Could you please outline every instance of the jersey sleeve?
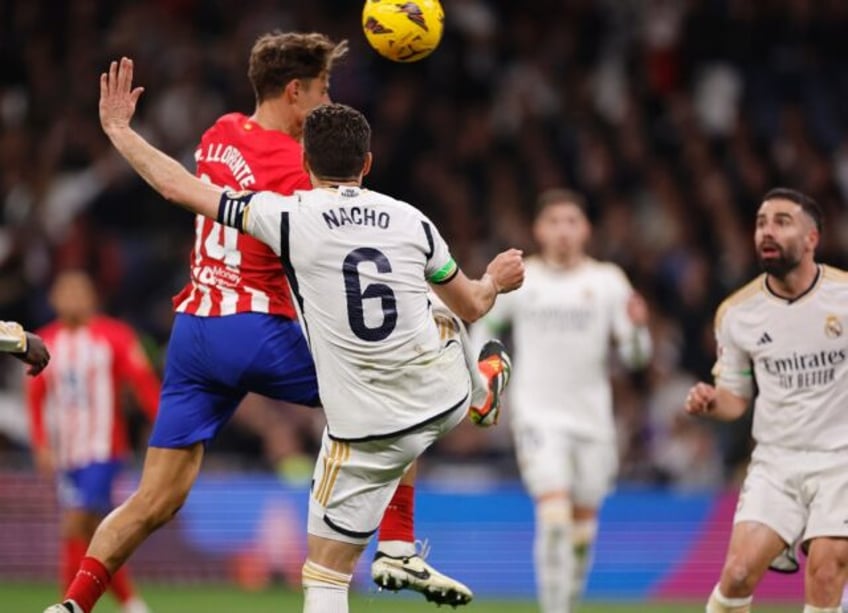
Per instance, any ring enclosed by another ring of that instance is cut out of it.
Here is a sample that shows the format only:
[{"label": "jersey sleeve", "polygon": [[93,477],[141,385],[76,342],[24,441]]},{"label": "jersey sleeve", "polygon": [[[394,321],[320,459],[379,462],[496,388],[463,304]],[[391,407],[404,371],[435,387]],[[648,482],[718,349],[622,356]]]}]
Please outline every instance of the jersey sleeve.
[{"label": "jersey sleeve", "polygon": [[753,394],[753,374],[751,360],[749,354],[736,343],[732,333],[732,321],[721,308],[716,318],[715,329],[717,345],[717,358],[712,371],[716,387],[725,389],[737,396],[744,398],[751,398]]},{"label": "jersey sleeve", "polygon": [[27,345],[26,335],[22,326],[16,322],[6,321],[0,321],[0,351],[10,353],[22,353],[27,351]]},{"label": "jersey sleeve", "polygon": [[127,326],[116,330],[115,339],[115,350],[120,377],[129,384],[138,403],[151,423],[156,417],[158,409],[160,393],[160,382],[149,361],[135,332]]},{"label": "jersey sleeve", "polygon": [[434,284],[441,284],[446,283],[453,279],[459,271],[459,267],[451,255],[449,248],[436,227],[428,219],[423,218],[421,222],[425,242],[426,256],[425,275],[428,282]]},{"label": "jersey sleeve", "polygon": [[276,254],[280,256],[282,235],[281,228],[282,214],[291,211],[298,200],[297,196],[287,197],[271,192],[225,192],[220,197],[217,221],[223,225],[233,227],[260,240],[269,246]]}]

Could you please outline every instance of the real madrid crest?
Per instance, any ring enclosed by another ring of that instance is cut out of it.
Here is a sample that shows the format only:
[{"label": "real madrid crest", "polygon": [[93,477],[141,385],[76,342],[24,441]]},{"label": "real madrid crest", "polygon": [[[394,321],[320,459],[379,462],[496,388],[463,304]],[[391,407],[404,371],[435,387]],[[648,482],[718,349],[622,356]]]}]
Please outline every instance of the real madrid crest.
[{"label": "real madrid crest", "polygon": [[828,315],[825,322],[825,333],[827,337],[833,339],[841,337],[843,333],[843,326],[838,317],[834,315]]}]

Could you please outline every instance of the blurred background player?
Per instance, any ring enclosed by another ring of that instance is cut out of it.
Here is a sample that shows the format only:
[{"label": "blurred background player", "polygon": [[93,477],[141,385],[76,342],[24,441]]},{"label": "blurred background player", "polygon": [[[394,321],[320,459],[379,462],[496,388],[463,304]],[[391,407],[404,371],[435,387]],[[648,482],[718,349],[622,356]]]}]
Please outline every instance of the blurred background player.
[{"label": "blurred background player", "polygon": [[32,376],[38,375],[48,365],[50,358],[49,352],[42,338],[35,334],[28,332],[17,322],[5,321],[0,321],[0,351],[11,354],[31,367],[26,372]]},{"label": "blurred background player", "polygon": [[[61,539],[60,581],[63,591],[70,584],[99,522],[111,510],[114,484],[130,448],[126,420],[120,404],[124,386],[128,385],[150,422],[156,417],[160,384],[133,330],[124,323],[97,313],[97,296],[91,280],[85,272],[73,270],[59,273],[51,291],[50,299],[57,320],[38,331],[54,355],[51,368],[28,382],[28,393],[32,447],[36,464],[42,474],[56,477],[61,515]],[[149,610],[136,594],[125,566],[114,572],[110,588],[125,613],[143,613]]]},{"label": "blurred background player", "polygon": [[[426,448],[461,422],[470,405],[472,387],[464,350],[456,339],[442,340],[427,297],[429,285],[456,315],[473,322],[490,309],[497,295],[519,288],[525,274],[520,250],[510,250],[495,256],[482,279],[471,281],[459,270],[437,228],[417,209],[376,192],[365,192],[359,185],[371,167],[370,128],[362,113],[343,105],[322,105],[309,113],[304,130],[304,165],[317,189],[286,197],[270,192],[229,192],[195,179],[176,162],[146,142],[129,124],[142,88],[132,88],[133,63],[125,57],[101,77],[100,123],[115,147],[150,185],[170,201],[260,238],[283,260],[300,316],[307,318],[310,344],[315,353],[327,421],[310,497],[308,558],[303,568],[304,613],[347,613],[349,586],[358,557],[372,536],[405,470]],[[64,608],[75,612],[79,607],[67,600]],[[47,611],[61,611],[60,604]]]},{"label": "blurred background player", "polygon": [[635,293],[622,270],[614,264],[595,261],[585,252],[591,229],[582,198],[574,192],[557,189],[540,194],[533,231],[540,250],[539,255],[527,259],[526,282],[518,292],[502,297],[473,333],[476,340],[483,327],[494,334],[510,328],[514,346],[514,369],[510,396],[511,419],[519,467],[524,484],[534,500],[536,519],[534,553],[539,600],[543,613],[562,613],[570,610],[570,602],[582,592],[597,531],[597,511],[614,484],[618,463],[609,371],[610,343],[615,342],[621,362],[632,368],[646,367],[652,351],[648,327],[648,310],[643,299]]},{"label": "blurred background player", "polygon": [[808,555],[805,579],[805,613],[839,613],[848,567],[848,411],[848,366],[845,329],[848,318],[848,272],[816,263],[815,254],[821,238],[823,216],[817,203],[801,192],[779,187],[767,193],[757,213],[754,238],[756,253],[764,273],[730,296],[716,313],[717,360],[714,368],[715,386],[700,382],[691,388],[684,403],[687,413],[734,421],[743,415],[754,397],[753,434],[756,444],[736,511],[726,559],[719,581],[707,602],[706,613],[748,613],[754,592],[769,565],[784,548],[800,539]]},{"label": "blurred background player", "polygon": [[[190,261],[190,282],[174,299],[176,314],[168,347],[160,413],[153,430],[139,490],[98,531],[67,596],[88,611],[100,596],[111,574],[147,536],[169,520],[182,505],[195,480],[204,455],[204,444],[220,431],[248,392],[295,404],[316,406],[320,403],[313,362],[299,325],[279,258],[264,243],[198,215],[194,248]],[[329,81],[334,62],[347,53],[347,42],[335,43],[322,34],[278,33],[261,36],[252,47],[248,72],[257,105],[252,117],[237,113],[225,114],[204,134],[195,154],[198,177],[215,185],[237,189],[264,189],[286,194],[312,185],[303,168],[301,140],[305,115],[316,106],[329,101]],[[400,569],[407,581],[385,587],[410,587],[470,601],[470,589],[438,572],[415,554],[412,485],[407,483],[399,489],[387,520],[387,534],[391,543],[383,564],[414,565],[412,574]]]}]

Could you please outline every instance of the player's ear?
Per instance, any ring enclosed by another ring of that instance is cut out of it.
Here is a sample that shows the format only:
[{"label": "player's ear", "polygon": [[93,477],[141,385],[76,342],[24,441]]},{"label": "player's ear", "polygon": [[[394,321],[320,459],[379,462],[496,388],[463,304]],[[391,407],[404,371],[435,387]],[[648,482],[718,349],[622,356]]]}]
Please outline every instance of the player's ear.
[{"label": "player's ear", "polygon": [[300,79],[293,79],[287,83],[284,89],[284,94],[287,100],[293,102],[297,101],[301,92],[302,85]]},{"label": "player's ear", "polygon": [[371,152],[367,152],[364,162],[361,174],[363,177],[369,174],[372,167],[373,160],[373,156]]},{"label": "player's ear", "polygon": [[305,151],[303,151],[302,156],[302,167],[305,172],[309,175],[311,176],[311,170]]},{"label": "player's ear", "polygon": [[812,226],[811,230],[808,232],[808,236],[807,240],[810,250],[815,253],[819,244],[820,244],[821,237],[819,232],[814,223]]}]

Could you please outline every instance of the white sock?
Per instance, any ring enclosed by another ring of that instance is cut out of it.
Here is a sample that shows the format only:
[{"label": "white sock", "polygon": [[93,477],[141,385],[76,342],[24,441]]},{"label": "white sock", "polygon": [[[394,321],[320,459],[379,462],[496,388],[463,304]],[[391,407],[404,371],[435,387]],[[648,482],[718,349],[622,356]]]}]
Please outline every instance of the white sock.
[{"label": "white sock", "polygon": [[571,508],[567,499],[555,498],[539,503],[537,507],[536,528],[534,551],[538,596],[542,613],[567,613],[571,608],[571,588],[574,562],[572,544]]},{"label": "white sock", "polygon": [[314,563],[308,559],[302,569],[302,582],[304,590],[304,604],[303,613],[349,613],[348,602],[348,593],[352,575],[339,572]]},{"label": "white sock", "polygon": [[573,533],[574,567],[572,591],[573,598],[579,599],[585,591],[588,575],[593,559],[593,545],[597,535],[598,523],[597,519],[588,519],[575,522]]},{"label": "white sock", "polygon": [[750,613],[750,609],[753,598],[752,596],[740,598],[729,598],[723,595],[720,590],[717,584],[710,596],[706,609],[706,613]]},{"label": "white sock", "polygon": [[388,540],[384,541],[379,541],[377,550],[391,557],[410,557],[416,553],[414,542],[410,542],[397,540]]},{"label": "white sock", "polygon": [[807,604],[806,603],[802,613],[843,613],[843,610],[841,606],[833,607],[822,608]]},{"label": "white sock", "polygon": [[141,599],[137,597],[133,597],[122,605],[122,613],[150,613],[149,609],[146,605]]}]

